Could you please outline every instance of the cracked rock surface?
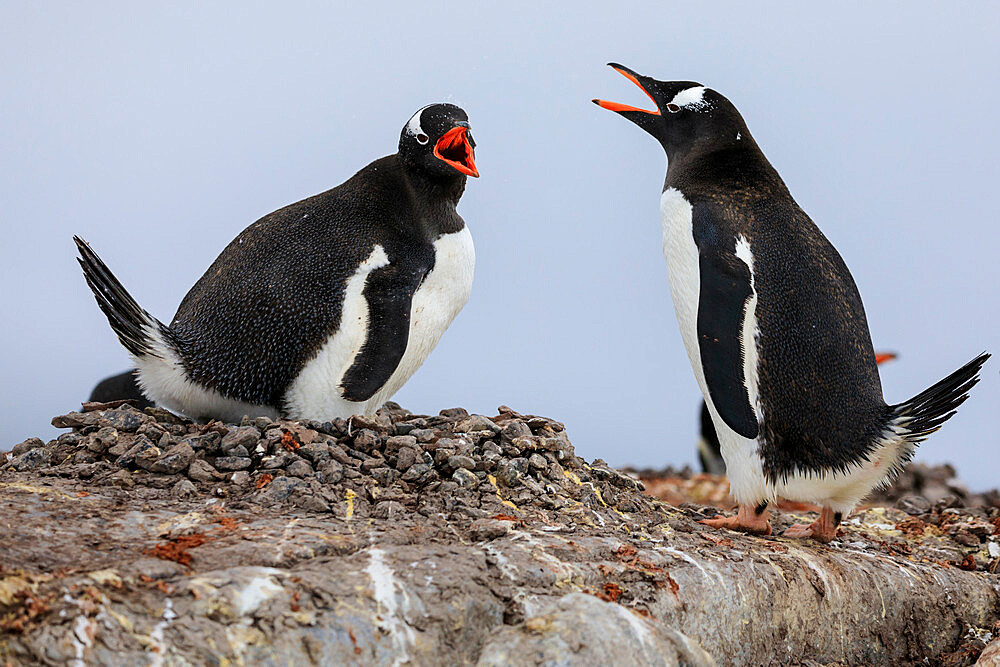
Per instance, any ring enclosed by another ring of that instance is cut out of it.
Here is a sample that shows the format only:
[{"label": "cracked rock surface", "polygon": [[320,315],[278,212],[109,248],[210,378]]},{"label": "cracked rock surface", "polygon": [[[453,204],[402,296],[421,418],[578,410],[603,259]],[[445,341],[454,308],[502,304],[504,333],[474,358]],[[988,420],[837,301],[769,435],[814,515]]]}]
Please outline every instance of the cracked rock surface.
[{"label": "cracked rock surface", "polygon": [[[390,403],[373,418],[321,423],[256,419],[237,424],[197,424],[155,409],[140,412],[127,405],[95,405],[52,421],[70,431],[48,443],[31,438],[0,457],[0,663],[23,664],[216,664],[226,661],[260,664],[801,664],[968,664],[992,640],[1000,611],[998,511],[990,507],[967,508],[941,502],[870,508],[847,519],[839,539],[828,545],[710,530],[696,522],[716,510],[686,503],[673,506],[644,493],[643,483],[600,462],[577,458],[562,423],[501,408],[493,417],[452,409],[435,416],[414,415]],[[778,511],[775,531],[806,517],[798,511]]]}]

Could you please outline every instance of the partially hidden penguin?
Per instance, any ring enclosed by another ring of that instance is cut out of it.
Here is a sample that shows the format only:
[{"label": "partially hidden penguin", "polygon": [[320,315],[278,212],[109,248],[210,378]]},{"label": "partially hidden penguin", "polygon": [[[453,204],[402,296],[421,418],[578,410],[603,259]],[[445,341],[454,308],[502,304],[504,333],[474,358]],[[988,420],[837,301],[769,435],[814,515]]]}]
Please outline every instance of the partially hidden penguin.
[{"label": "partially hidden penguin", "polygon": [[644,109],[602,100],[593,102],[630,120],[658,140],[669,160],[659,206],[670,288],[684,345],[716,430],[738,515],[705,520],[708,526],[770,534],[769,506],[778,497],[821,505],[820,517],[810,525],[796,524],[784,531],[786,536],[831,541],[840,523],[872,489],[889,483],[912,456],[917,445],[940,427],[966,399],[989,355],[984,353],[910,400],[892,405],[885,403],[863,305],[854,280],[840,255],[796,202],[751,135],[735,106],[720,93],[692,81],[657,81],[617,64],[609,65],[646,92],[656,108]]},{"label": "partially hidden penguin", "polygon": [[245,228],[224,250],[183,299],[169,326],[143,310],[85,241],[74,236],[85,278],[118,338],[131,355],[143,394],[160,406],[195,419],[239,420],[243,415],[323,420],[371,414],[399,390],[421,365],[469,298],[476,259],[471,234],[456,209],[469,176],[476,177],[475,144],[466,112],[452,104],[432,104],[417,111],[404,125],[396,153],[376,160],[337,187],[272,212]]}]

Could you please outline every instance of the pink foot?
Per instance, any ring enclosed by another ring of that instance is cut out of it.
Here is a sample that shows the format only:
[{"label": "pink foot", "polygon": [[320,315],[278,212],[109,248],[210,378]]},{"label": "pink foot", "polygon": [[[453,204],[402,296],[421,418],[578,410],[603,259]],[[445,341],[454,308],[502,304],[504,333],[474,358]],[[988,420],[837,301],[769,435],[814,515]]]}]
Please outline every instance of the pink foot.
[{"label": "pink foot", "polygon": [[736,531],[767,535],[771,534],[771,527],[768,520],[768,512],[765,504],[765,509],[758,513],[755,507],[740,505],[736,517],[720,517],[702,520],[698,522],[714,528],[723,528]]},{"label": "pink foot", "polygon": [[841,513],[835,513],[831,508],[823,507],[819,518],[811,524],[794,524],[784,531],[783,536],[790,538],[812,538],[823,543],[827,543],[836,538],[841,518]]}]

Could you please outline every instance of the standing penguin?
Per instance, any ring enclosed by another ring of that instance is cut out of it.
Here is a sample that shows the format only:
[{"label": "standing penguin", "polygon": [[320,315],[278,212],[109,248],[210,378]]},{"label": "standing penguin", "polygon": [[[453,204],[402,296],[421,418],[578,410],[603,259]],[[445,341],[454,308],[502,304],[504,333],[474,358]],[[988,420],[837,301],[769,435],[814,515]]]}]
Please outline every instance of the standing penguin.
[{"label": "standing penguin", "polygon": [[159,405],[191,417],[235,421],[246,415],[324,420],[374,412],[399,389],[421,365],[466,302],[471,289],[475,259],[470,232],[456,209],[469,176],[479,176],[474,160],[475,145],[465,111],[453,104],[432,104],[417,111],[402,129],[397,153],[372,162],[340,186],[272,212],[246,228],[227,247],[185,297],[169,327],[143,310],[84,241],[75,237],[84,274],[110,324],[134,360],[143,392]]},{"label": "standing penguin", "polygon": [[684,344],[719,437],[738,513],[735,517],[706,520],[707,525],[769,534],[768,506],[777,496],[822,505],[821,517],[811,525],[793,525],[784,535],[829,541],[835,537],[841,518],[874,488],[892,480],[920,442],[950,418],[978,380],[978,371],[989,356],[985,353],[910,400],[891,406],[884,401],[865,313],[853,278],[835,249],[798,205],[757,145],[737,109],[722,95],[695,82],[665,82],[642,76],[623,66],[610,64],[650,96],[656,107],[652,111],[597,99],[593,102],[634,122],[661,143],[669,162],[660,204],[669,283]]}]

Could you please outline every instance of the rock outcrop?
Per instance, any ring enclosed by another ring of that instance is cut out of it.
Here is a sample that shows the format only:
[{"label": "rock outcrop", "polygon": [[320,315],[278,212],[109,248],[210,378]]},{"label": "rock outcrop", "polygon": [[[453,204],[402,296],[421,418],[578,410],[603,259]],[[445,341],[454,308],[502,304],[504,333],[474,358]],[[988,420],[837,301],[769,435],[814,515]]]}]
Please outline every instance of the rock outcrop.
[{"label": "rock outcrop", "polygon": [[[709,530],[696,522],[717,510],[689,504],[671,505],[645,494],[641,482],[598,461],[589,463],[576,456],[562,423],[501,408],[493,418],[450,409],[437,416],[412,415],[392,404],[373,418],[321,423],[250,419],[238,425],[193,423],[154,409],[93,405],[52,421],[71,431],[48,443],[33,439],[17,445],[0,465],[0,663],[23,664],[429,664],[764,664],[768,663],[967,664],[983,651],[1000,619],[1000,521],[993,507],[957,508],[945,503],[864,510],[846,521],[840,538],[829,545]],[[777,531],[803,517],[784,510],[774,520]]]}]

